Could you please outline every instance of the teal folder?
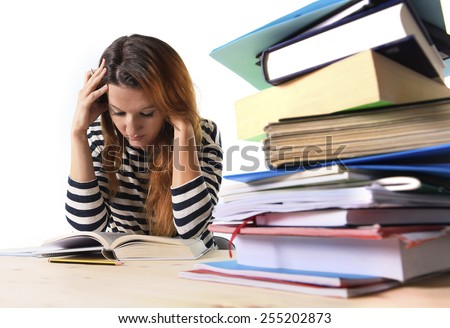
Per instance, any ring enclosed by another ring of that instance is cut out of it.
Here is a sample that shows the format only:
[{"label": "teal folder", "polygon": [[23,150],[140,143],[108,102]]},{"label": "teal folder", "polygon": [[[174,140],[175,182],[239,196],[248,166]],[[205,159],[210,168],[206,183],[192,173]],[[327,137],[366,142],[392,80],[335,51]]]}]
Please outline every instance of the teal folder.
[{"label": "teal folder", "polygon": [[[410,4],[414,7],[420,17],[425,21],[439,28],[444,31],[446,30],[446,26],[442,8],[441,1],[449,1],[447,0],[410,0]],[[449,24],[449,22],[446,23]]]},{"label": "teal folder", "polygon": [[265,81],[259,62],[259,57],[263,50],[289,37],[314,23],[315,23],[357,1],[353,0],[319,0],[267,24],[228,43],[212,51],[210,56],[246,80],[255,87],[261,90],[272,86]]}]

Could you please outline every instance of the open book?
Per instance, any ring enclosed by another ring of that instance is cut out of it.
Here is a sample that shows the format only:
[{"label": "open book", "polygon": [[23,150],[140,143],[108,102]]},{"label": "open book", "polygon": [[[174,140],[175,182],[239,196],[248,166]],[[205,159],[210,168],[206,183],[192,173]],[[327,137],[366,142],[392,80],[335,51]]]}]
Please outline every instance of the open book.
[{"label": "open book", "polygon": [[185,239],[121,233],[97,232],[75,232],[48,240],[39,247],[22,251],[12,255],[47,257],[79,256],[86,257],[98,255],[103,255],[106,259],[119,260],[173,260],[196,259],[206,253],[208,249],[200,239]]}]

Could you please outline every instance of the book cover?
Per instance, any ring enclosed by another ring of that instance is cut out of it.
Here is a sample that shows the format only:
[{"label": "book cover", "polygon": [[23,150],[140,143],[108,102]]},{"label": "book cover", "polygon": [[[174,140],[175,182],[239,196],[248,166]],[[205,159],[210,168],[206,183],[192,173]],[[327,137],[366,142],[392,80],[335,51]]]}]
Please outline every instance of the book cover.
[{"label": "book cover", "polygon": [[249,82],[259,90],[271,87],[264,79],[259,62],[259,56],[264,49],[278,42],[307,27],[314,22],[320,21],[341,8],[345,8],[348,4],[358,2],[350,0],[319,0],[277,19],[228,43],[213,50],[210,54],[210,56]]},{"label": "book cover", "polygon": [[440,80],[443,82],[445,65],[422,22],[418,17],[407,1],[391,0],[359,13],[345,18],[335,23],[315,31],[302,33],[291,39],[270,47],[263,52],[262,59],[262,67],[266,80],[274,84],[278,84],[306,73],[317,67],[327,64],[358,52],[378,47],[404,38],[410,35],[414,36]]}]

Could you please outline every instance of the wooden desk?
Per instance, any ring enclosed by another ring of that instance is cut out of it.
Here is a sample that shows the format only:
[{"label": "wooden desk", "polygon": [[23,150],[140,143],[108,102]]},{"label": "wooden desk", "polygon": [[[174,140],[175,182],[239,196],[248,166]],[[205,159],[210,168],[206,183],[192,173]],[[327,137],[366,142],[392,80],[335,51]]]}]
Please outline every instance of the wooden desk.
[{"label": "wooden desk", "polygon": [[[0,265],[1,279],[0,307],[119,307],[123,308],[134,307],[203,307],[290,307],[294,308],[321,307],[335,308],[340,307],[437,307],[450,308],[450,273],[420,281],[410,285],[368,296],[351,299],[337,299],[264,289],[182,279],[177,276],[179,271],[192,268],[195,261],[146,261],[128,262],[121,266],[86,265],[78,264],[52,264],[45,259],[18,257],[1,257]],[[197,261],[227,258],[227,251],[214,251]]]}]

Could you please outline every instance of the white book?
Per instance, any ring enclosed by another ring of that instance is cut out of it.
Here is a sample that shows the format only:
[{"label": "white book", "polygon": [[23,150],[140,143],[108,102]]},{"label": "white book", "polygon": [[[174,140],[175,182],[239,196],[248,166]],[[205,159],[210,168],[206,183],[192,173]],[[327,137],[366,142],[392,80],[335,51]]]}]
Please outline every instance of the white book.
[{"label": "white book", "polygon": [[310,226],[333,227],[340,227],[350,225],[370,225],[374,224],[387,225],[418,224],[433,224],[450,225],[450,208],[397,207],[399,208],[368,208],[346,209],[329,209],[310,211],[280,212],[273,212],[256,215],[255,221],[258,226]]},{"label": "white book", "polygon": [[450,233],[445,231],[411,232],[374,239],[363,237],[323,237],[270,234],[270,229],[268,234],[238,234],[235,239],[237,262],[242,265],[312,271],[352,274],[369,275],[404,281],[425,275],[443,271],[450,270],[450,258],[448,250],[450,249]]},{"label": "white book", "polygon": [[316,30],[309,34],[305,33],[267,49],[263,54],[262,64],[267,80],[275,80],[338,60],[356,53],[395,42],[409,36],[414,36],[426,57],[434,68],[441,81],[443,81],[445,65],[439,53],[423,27],[405,2],[399,1],[389,1],[385,9],[384,5],[377,6],[383,9],[352,16],[344,23],[339,21],[324,28]]},{"label": "white book", "polygon": [[[328,187],[319,188],[297,187],[282,189],[257,191],[244,194],[229,195],[226,202],[220,202],[214,207],[213,216],[219,221],[243,220],[258,214],[269,212],[283,212],[306,211],[335,208],[348,209],[354,208],[417,207],[449,207],[449,199],[448,194],[424,193],[419,192],[420,181],[412,177],[391,177],[377,180],[377,182],[365,186],[347,187],[337,186],[336,188]],[[398,192],[409,189],[414,192]]]},{"label": "white book", "polygon": [[[327,185],[332,184],[359,181],[367,181],[373,179],[374,175],[355,172],[341,167],[337,165],[332,165],[300,171],[277,175],[275,176],[249,182],[248,183],[236,181],[222,186],[219,194],[225,202],[228,198],[228,196],[247,193],[257,191],[299,186]],[[233,176],[225,176],[226,179],[233,179]],[[245,174],[241,174],[239,176],[245,176]]]}]

